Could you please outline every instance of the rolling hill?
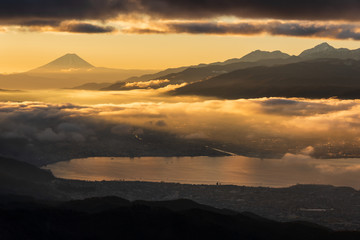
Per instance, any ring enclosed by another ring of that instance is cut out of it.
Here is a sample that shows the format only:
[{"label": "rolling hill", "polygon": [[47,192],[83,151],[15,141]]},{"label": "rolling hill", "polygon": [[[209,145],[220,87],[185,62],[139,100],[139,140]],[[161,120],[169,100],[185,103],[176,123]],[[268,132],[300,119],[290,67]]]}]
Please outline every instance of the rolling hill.
[{"label": "rolling hill", "polygon": [[39,198],[45,198],[53,193],[52,188],[49,184],[55,179],[51,172],[44,170],[30,164],[12,159],[0,157],[0,195],[17,194],[21,195],[36,196]]}]

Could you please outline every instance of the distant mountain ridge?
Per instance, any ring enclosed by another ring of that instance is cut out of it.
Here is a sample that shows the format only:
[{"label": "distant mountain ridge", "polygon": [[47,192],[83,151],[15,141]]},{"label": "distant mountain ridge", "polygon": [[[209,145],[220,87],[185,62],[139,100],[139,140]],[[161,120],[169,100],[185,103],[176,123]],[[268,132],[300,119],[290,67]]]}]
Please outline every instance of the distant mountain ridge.
[{"label": "distant mountain ridge", "polygon": [[248,54],[241,58],[234,58],[221,62],[217,62],[206,64],[202,63],[197,65],[180,67],[176,68],[169,68],[160,72],[153,74],[144,75],[139,77],[134,77],[126,79],[126,82],[145,81],[159,79],[164,79],[166,76],[184,71],[191,68],[192,69],[202,68],[212,66],[218,66],[225,65],[242,62],[254,62],[262,60],[271,59],[285,59],[291,56],[278,50],[271,52],[257,50]]},{"label": "distant mountain ridge", "polygon": [[[344,48],[336,49],[325,42],[318,45],[313,48],[305,50],[299,56],[291,56],[278,50],[272,52],[256,50],[240,58],[229,59],[223,62],[218,62],[207,64],[203,64],[195,66],[189,67],[181,71],[174,72],[160,76],[160,74],[154,75],[150,75],[141,77],[142,82],[157,79],[165,80],[166,79],[170,80],[169,84],[190,83],[198,81],[203,81],[209,79],[238,70],[259,66],[272,66],[281,65],[324,58],[337,59],[347,59],[360,60],[360,49],[352,50]],[[106,87],[104,90],[124,90],[119,82]]]},{"label": "distant mountain ridge", "polygon": [[175,90],[172,94],[179,95],[193,95],[210,96],[228,99],[271,97],[294,97],[317,98],[327,98],[336,97],[346,99],[356,99],[360,98],[360,61],[349,59],[317,59],[282,65],[268,66],[262,66],[238,70],[223,74],[207,80],[196,82]]},{"label": "distant mountain ridge", "polygon": [[[254,62],[263,60],[274,59],[283,59],[288,58],[291,56],[278,50],[276,51],[270,52],[266,51],[256,50],[246,55],[239,59],[243,62]],[[225,63],[230,63],[235,61],[232,60],[227,60],[229,61],[225,61]]]},{"label": "distant mountain ridge", "polygon": [[313,48],[303,51],[299,56],[300,58],[307,59],[328,58],[349,59],[360,60],[360,49],[352,50],[347,49],[345,48],[341,48],[337,49],[328,44],[328,43],[324,42],[324,43],[318,45]]},{"label": "distant mountain ridge", "polygon": [[[256,50],[248,54],[241,58],[235,58],[227,60],[223,62],[216,62],[208,64],[201,64],[188,67],[184,67],[169,69],[155,74],[145,75],[140,77],[127,79],[126,82],[143,81],[158,80],[163,80],[167,79],[171,81],[171,85],[172,84],[187,82],[191,82],[203,79],[212,77],[235,70],[249,67],[273,64],[271,60],[274,60],[274,63],[281,62],[287,59],[291,58],[291,56],[287,54],[280,51],[274,51],[272,52]],[[101,90],[123,90],[123,82],[117,82],[112,85],[108,86]]]}]

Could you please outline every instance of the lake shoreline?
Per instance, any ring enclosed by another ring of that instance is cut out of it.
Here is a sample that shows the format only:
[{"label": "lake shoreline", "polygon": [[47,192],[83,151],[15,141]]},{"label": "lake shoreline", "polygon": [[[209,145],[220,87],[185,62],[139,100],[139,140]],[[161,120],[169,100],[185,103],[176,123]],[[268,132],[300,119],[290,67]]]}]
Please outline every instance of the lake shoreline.
[{"label": "lake shoreline", "polygon": [[299,184],[314,184],[340,186],[347,186],[356,189],[360,189],[360,186],[357,180],[360,176],[360,159],[315,159],[308,155],[300,154],[296,155],[292,154],[288,154],[280,159],[253,158],[242,156],[233,156],[211,157],[206,156],[186,157],[143,157],[137,158],[115,157],[100,157],[75,159],[64,162],[59,162],[41,167],[44,169],[51,170],[54,175],[59,178],[89,181],[134,181],[157,182],[165,182],[185,184],[199,184],[214,185],[218,184],[242,186],[283,187],[287,187]]}]

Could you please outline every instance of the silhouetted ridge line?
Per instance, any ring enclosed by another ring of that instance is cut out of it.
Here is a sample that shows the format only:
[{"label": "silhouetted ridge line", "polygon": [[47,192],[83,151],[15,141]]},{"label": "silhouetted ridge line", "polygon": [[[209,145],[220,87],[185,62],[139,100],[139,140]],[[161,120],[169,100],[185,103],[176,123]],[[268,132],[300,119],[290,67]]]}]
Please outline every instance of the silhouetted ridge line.
[{"label": "silhouetted ridge line", "polygon": [[254,239],[262,240],[301,239],[318,240],[327,239],[355,239],[360,237],[360,232],[336,232],[324,227],[306,222],[294,222],[282,223],[270,220],[248,213],[240,214],[235,212],[231,214],[224,212],[220,209],[216,209],[187,200],[181,200],[158,202],[139,201],[132,203],[124,199],[113,197],[96,198],[60,203],[45,203],[30,201],[26,198],[22,201],[19,197],[16,204],[10,200],[0,205],[0,235],[5,239],[110,239],[207,239],[243,239],[247,240]]}]

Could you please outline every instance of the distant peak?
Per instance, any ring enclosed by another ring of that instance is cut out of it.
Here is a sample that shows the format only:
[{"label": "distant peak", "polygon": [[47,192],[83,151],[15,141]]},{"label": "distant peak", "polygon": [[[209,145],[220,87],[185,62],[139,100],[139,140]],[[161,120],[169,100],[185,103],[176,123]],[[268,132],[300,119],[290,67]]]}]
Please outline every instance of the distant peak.
[{"label": "distant peak", "polygon": [[69,70],[84,70],[93,68],[95,67],[74,53],[68,53],[64,55],[45,65],[41,67],[34,70],[32,71],[42,72],[40,71],[47,72],[67,71]]},{"label": "distant peak", "polygon": [[310,58],[308,57],[315,58],[323,57],[324,58],[329,57],[333,57],[332,54],[334,54],[337,50],[326,42],[324,42],[310,49],[308,49],[302,52],[299,56],[301,57],[305,57]]},{"label": "distant peak", "polygon": [[269,59],[278,59],[282,58],[282,59],[290,57],[289,55],[278,50],[273,52],[258,50],[256,50],[242,57],[241,60],[244,61],[252,62]]},{"label": "distant peak", "polygon": [[262,53],[266,54],[275,53],[283,53],[279,50],[271,51],[262,51],[264,50],[257,49],[257,50],[250,52],[253,53]]},{"label": "distant peak", "polygon": [[[74,58],[80,59],[84,61],[86,60],[84,60],[76,54],[74,53],[68,53],[59,58],[57,59],[66,58],[71,58],[76,59]],[[56,58],[55,62],[57,60]]]},{"label": "distant peak", "polygon": [[331,46],[326,42],[324,42],[318,45],[319,46]]},{"label": "distant peak", "polygon": [[73,53],[68,53],[63,56],[75,56],[79,57],[77,54]]},{"label": "distant peak", "polygon": [[324,42],[316,46],[315,47],[315,48],[330,49],[334,49],[334,47],[333,47],[326,42]]}]

